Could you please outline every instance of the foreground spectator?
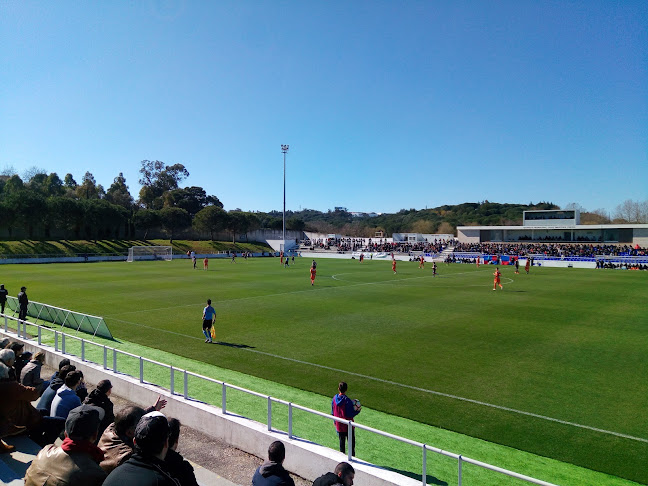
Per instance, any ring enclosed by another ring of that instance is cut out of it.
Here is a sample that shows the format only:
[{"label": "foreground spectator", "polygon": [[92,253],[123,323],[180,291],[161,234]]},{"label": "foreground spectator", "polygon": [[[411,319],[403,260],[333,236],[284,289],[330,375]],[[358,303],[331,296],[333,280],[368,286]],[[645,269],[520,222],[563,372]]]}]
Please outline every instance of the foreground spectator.
[{"label": "foreground spectator", "polygon": [[344,486],[352,486],[354,483],[355,472],[353,467],[348,462],[341,462],[336,467],[334,472],[330,472],[318,478],[314,481],[313,486],[331,486],[340,484]]},{"label": "foreground spectator", "polygon": [[[332,398],[332,414],[337,417],[353,421],[353,419],[359,412],[354,409],[353,401],[346,395],[348,388],[347,382],[339,382],[338,393]],[[339,449],[342,453],[346,453],[345,446],[348,439],[348,425],[337,421],[334,422],[339,439]],[[355,456],[356,443],[355,428],[352,428],[352,455]]]},{"label": "foreground spectator", "polygon": [[167,401],[158,397],[155,405],[146,410],[136,406],[132,406],[126,407],[118,412],[113,423],[109,425],[100,438],[98,445],[105,453],[105,458],[100,465],[108,474],[117,467],[127,461],[133,453],[134,446],[133,441],[137,425],[141,418],[148,412],[159,411],[166,405]]},{"label": "foreground spectator", "polygon": [[29,363],[25,365],[21,372],[20,381],[23,385],[36,388],[39,392],[41,395],[49,385],[49,383],[44,381],[41,377],[41,368],[45,361],[45,353],[41,351],[35,353]]},{"label": "foreground spectator", "polygon": [[83,405],[70,411],[65,423],[65,439],[60,447],[50,445],[43,448],[27,470],[25,477],[25,486],[40,486],[44,485],[61,486],[98,486],[104,483],[107,474],[98,466],[103,457],[103,452],[93,444],[97,438],[98,427],[103,413],[101,409],[87,405]]},{"label": "foreground spectator", "polygon": [[178,445],[180,432],[180,421],[174,418],[169,418],[168,421],[170,433],[169,434],[169,449],[164,461],[169,474],[179,482],[183,486],[198,486],[193,467],[188,461],[184,460],[183,456],[176,451]]},{"label": "foreground spectator", "polygon": [[65,378],[67,374],[77,369],[76,366],[67,364],[63,366],[58,373],[57,377],[52,378],[48,387],[43,393],[37,405],[38,410],[44,410],[45,415],[50,415],[51,407],[52,402],[57,392],[65,383]]},{"label": "foreground spectator", "polygon": [[179,486],[178,482],[170,476],[164,465],[164,459],[169,448],[169,429],[168,422],[165,416],[159,412],[151,412],[140,419],[135,431],[134,444],[135,448],[132,456],[124,463],[111,472],[104,483],[105,486],[123,486],[127,485],[148,486]]},{"label": "foreground spectator", "polygon": [[76,394],[76,390],[84,377],[79,370],[75,370],[69,373],[68,373],[65,379],[65,385],[58,390],[52,402],[50,416],[60,417],[66,419],[69,411],[81,405],[81,401]]},{"label": "foreground spectator", "polygon": [[110,381],[106,379],[107,380],[102,380],[98,383],[96,388],[92,391],[84,401],[85,404],[92,405],[101,408],[104,412],[104,416],[100,424],[98,437],[100,437],[109,425],[115,421],[113,404],[109,397],[110,397],[112,389],[112,385]]},{"label": "foreground spectator", "polygon": [[252,486],[294,486],[294,482],[287,471],[284,469],[283,464],[285,457],[285,445],[280,441],[276,441],[269,445],[268,454],[268,460],[263,463],[255,472],[252,481]]}]

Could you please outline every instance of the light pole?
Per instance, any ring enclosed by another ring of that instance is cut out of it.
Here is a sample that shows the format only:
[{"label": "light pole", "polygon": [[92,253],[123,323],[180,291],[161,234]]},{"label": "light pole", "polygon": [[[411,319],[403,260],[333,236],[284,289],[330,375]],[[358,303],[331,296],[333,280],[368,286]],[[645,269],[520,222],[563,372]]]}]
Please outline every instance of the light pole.
[{"label": "light pole", "polygon": [[286,228],[285,210],[286,206],[286,154],[289,149],[289,145],[281,144],[281,150],[283,154],[283,240],[284,250],[285,252]]}]

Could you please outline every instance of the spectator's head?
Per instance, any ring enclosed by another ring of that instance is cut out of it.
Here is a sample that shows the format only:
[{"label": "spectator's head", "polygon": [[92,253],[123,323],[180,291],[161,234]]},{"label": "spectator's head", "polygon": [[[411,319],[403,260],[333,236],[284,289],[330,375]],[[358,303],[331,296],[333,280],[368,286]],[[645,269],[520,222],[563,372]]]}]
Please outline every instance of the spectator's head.
[{"label": "spectator's head", "polygon": [[33,355],[32,360],[40,362],[42,365],[45,361],[45,353],[41,351],[40,351]]},{"label": "spectator's head", "polygon": [[0,339],[0,349],[4,349],[10,341],[8,338],[2,338],[4,339]]},{"label": "spectator's head", "polygon": [[97,438],[99,424],[105,413],[103,409],[88,405],[82,405],[71,410],[69,413],[65,423],[65,433],[67,437],[75,441],[89,441],[94,443]]},{"label": "spectator's head", "polygon": [[71,372],[77,369],[74,365],[67,364],[69,365],[64,365],[59,371],[59,376],[57,377],[64,381],[65,381],[66,376]]},{"label": "spectator's head", "polygon": [[119,411],[116,415],[115,420],[115,430],[118,435],[122,437],[126,437],[131,440],[135,435],[135,430],[138,423],[145,413],[141,407],[133,406],[128,406]]},{"label": "spectator's head", "polygon": [[0,350],[0,361],[6,365],[8,367],[14,366],[13,365],[15,361],[15,355],[14,351],[8,348],[7,348]]},{"label": "spectator's head", "polygon": [[340,394],[345,394],[348,388],[348,386],[346,382],[340,382],[338,388]]},{"label": "spectator's head", "polygon": [[17,342],[14,341],[9,343],[6,347],[6,349],[12,349],[14,353],[16,358],[20,357],[22,355],[24,347],[24,344]]},{"label": "spectator's head", "polygon": [[280,441],[275,441],[271,443],[268,449],[268,458],[269,460],[278,464],[282,464],[285,458],[285,448],[284,444]]},{"label": "spectator's head", "polygon": [[105,379],[106,380],[101,380],[97,385],[96,389],[107,396],[110,396],[112,388],[112,384],[109,380]]},{"label": "spectator's head", "polygon": [[83,377],[82,372],[75,370],[68,373],[64,381],[66,386],[74,391],[78,387]]},{"label": "spectator's head", "polygon": [[138,423],[135,432],[134,442],[135,450],[141,455],[147,457],[156,457],[160,459],[164,459],[168,450],[169,440],[169,427],[167,419],[162,413],[154,411],[143,416]]},{"label": "spectator's head", "polygon": [[178,419],[174,418],[169,418],[168,423],[170,431],[169,434],[169,448],[175,450],[176,450],[178,444],[180,432],[180,427],[181,425]]},{"label": "spectator's head", "polygon": [[67,358],[63,358],[59,363],[58,367],[59,373],[65,365],[70,365],[70,360]]},{"label": "spectator's head", "polygon": [[340,478],[341,483],[345,486],[352,486],[355,474],[355,470],[349,463],[345,462],[340,462],[336,467],[333,473]]}]

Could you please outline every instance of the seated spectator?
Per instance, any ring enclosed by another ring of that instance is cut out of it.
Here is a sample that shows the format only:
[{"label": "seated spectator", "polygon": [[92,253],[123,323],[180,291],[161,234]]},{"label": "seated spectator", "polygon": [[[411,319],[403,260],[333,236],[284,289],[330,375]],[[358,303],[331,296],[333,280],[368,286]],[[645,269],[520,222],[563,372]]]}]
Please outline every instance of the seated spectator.
[{"label": "seated spectator", "polygon": [[71,364],[70,360],[68,358],[64,358],[59,362],[58,369],[50,378],[49,381],[52,382],[55,378],[59,377],[60,372],[63,367]]},{"label": "seated spectator", "polygon": [[64,384],[65,378],[69,372],[76,370],[75,365],[64,365],[58,373],[58,376],[52,379],[47,389],[43,393],[37,405],[38,410],[46,410],[46,415],[50,415],[51,404],[57,392]]},{"label": "seated spectator", "polygon": [[5,349],[10,349],[14,352],[15,356],[15,362],[13,366],[13,370],[12,376],[16,381],[20,381],[21,372],[24,366],[30,361],[31,357],[31,353],[24,353],[24,344],[19,342],[13,341],[8,344]]},{"label": "seated spectator", "polygon": [[97,438],[98,427],[103,413],[101,409],[87,405],[83,405],[70,411],[65,422],[65,439],[59,448],[52,444],[42,449],[27,470],[25,477],[25,486],[39,486],[43,485],[72,486],[80,485],[87,486],[98,486],[104,483],[107,474],[98,466],[103,457],[103,452],[93,444]]},{"label": "seated spectator", "polygon": [[42,379],[40,375],[42,366],[45,361],[45,353],[39,350],[32,358],[26,366],[21,370],[20,382],[24,385],[36,388],[39,392],[39,395],[43,393],[49,384]]},{"label": "seated spectator", "polygon": [[97,385],[97,386],[88,396],[84,401],[85,404],[92,405],[100,408],[105,412],[100,424],[98,438],[99,438],[110,424],[114,422],[115,418],[113,408],[113,404],[109,397],[111,396],[112,385],[109,380],[101,380]]},{"label": "seated spectator", "polygon": [[124,463],[111,472],[104,483],[105,486],[122,486],[126,485],[149,486],[179,486],[178,482],[169,475],[165,468],[164,460],[169,447],[169,427],[166,417],[159,412],[152,412],[142,417],[137,425],[133,441],[135,449],[133,455]]},{"label": "seated spectator", "polygon": [[183,456],[176,451],[178,445],[180,432],[180,421],[174,418],[169,418],[168,421],[170,433],[169,434],[169,449],[164,461],[169,474],[179,482],[181,486],[198,486],[193,467],[188,461],[184,460]]},{"label": "seated spectator", "polygon": [[270,444],[268,451],[268,460],[263,463],[255,472],[252,481],[252,486],[294,486],[294,482],[287,471],[284,468],[282,464],[285,458],[285,445],[280,441],[276,441]]},{"label": "seated spectator", "polygon": [[[12,452],[16,447],[8,444],[2,440],[5,437],[23,432],[27,428],[15,426],[9,418],[5,415],[6,411],[5,407],[0,406],[0,453]],[[11,380],[8,373],[9,369],[4,363],[0,361],[0,382],[11,382]],[[8,397],[3,395],[3,400],[8,400]],[[0,383],[0,391],[3,387]]]},{"label": "seated spectator", "polygon": [[63,430],[64,420],[44,416],[30,404],[39,397],[36,388],[27,387],[8,377],[8,368],[4,361],[13,362],[13,351],[5,349],[0,351],[0,385],[0,416],[4,431],[2,436],[13,435],[21,432],[20,428],[24,428],[30,433],[30,438],[42,446],[55,440],[59,433]]},{"label": "seated spectator", "polygon": [[166,405],[167,401],[158,397],[155,405],[146,410],[136,406],[132,406],[126,407],[118,412],[113,423],[109,425],[100,438],[98,445],[105,453],[105,457],[100,465],[108,474],[117,467],[127,461],[132,454],[134,446],[133,441],[136,427],[140,419],[148,412],[159,411]]},{"label": "seated spectator", "polygon": [[330,472],[318,478],[313,482],[313,486],[331,486],[339,484],[346,486],[352,486],[354,483],[355,470],[348,462],[341,462],[336,467],[333,473]]},{"label": "seated spectator", "polygon": [[65,379],[65,385],[60,388],[56,393],[51,405],[50,416],[60,417],[66,419],[69,411],[81,405],[81,402],[79,398],[76,394],[76,389],[82,381],[82,375],[80,371],[75,370],[69,373],[68,373]]}]

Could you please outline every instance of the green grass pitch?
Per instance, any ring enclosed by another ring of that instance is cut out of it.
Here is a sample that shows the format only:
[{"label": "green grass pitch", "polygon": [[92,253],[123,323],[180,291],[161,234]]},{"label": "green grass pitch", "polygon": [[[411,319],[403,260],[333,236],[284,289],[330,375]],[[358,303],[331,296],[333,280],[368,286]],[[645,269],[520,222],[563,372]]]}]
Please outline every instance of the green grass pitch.
[{"label": "green grass pitch", "polygon": [[[532,268],[530,274],[513,274],[513,268],[502,266],[504,291],[492,291],[494,266],[439,265],[438,275],[433,277],[430,263],[422,271],[415,262],[399,262],[395,276],[388,261],[318,259],[316,286],[310,287],[308,258],[299,259],[289,268],[282,267],[277,258],[238,260],[210,260],[210,271],[192,270],[190,261],[2,266],[2,281],[14,296],[21,285],[27,285],[30,299],[104,317],[115,337],[331,397],[341,379],[349,382],[351,396],[370,408],[643,483],[648,482],[645,461],[648,456],[648,359],[648,310],[646,303],[648,276],[646,272]],[[201,312],[207,298],[211,298],[217,313],[217,344],[205,344],[201,329]]]}]

